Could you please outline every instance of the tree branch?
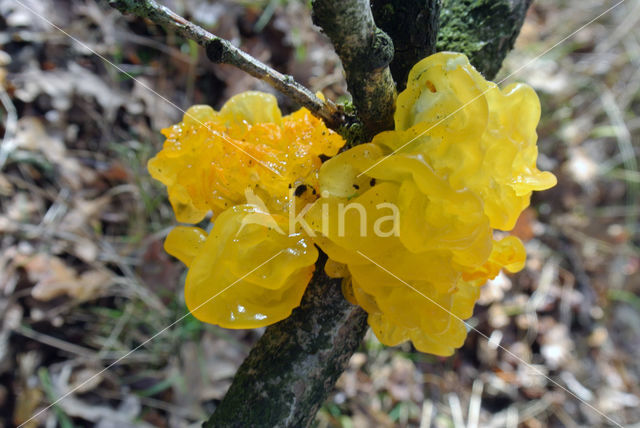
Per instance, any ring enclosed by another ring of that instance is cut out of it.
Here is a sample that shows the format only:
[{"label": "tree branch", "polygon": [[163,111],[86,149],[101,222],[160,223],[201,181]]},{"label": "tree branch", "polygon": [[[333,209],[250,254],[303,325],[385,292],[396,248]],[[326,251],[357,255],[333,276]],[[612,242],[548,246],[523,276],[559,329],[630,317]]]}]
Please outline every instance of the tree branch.
[{"label": "tree branch", "polygon": [[341,108],[329,100],[324,101],[317,97],[308,89],[294,80],[292,76],[283,74],[273,69],[235,46],[228,41],[219,37],[196,25],[177,14],[166,7],[158,4],[155,0],[108,0],[110,5],[124,14],[130,13],[150,20],[157,24],[173,30],[184,37],[195,41],[206,49],[207,55],[211,61],[234,66],[267,83],[294,101],[308,109],[315,115],[323,119],[328,126],[337,130],[347,123],[352,122],[354,118],[349,118]]},{"label": "tree branch", "polygon": [[[346,302],[341,292],[340,280],[330,279],[323,273],[326,256],[321,255],[317,264],[316,272],[303,297],[301,306],[295,309],[290,317],[268,328],[239,369],[227,394],[204,427],[250,427],[254,426],[303,427],[311,425],[318,409],[329,394],[352,354],[358,347],[367,328],[365,311]],[[368,0],[313,0],[315,23],[322,27],[333,43],[342,60],[348,83],[364,132],[350,134],[348,144],[357,144],[368,136],[391,127],[395,93],[395,86],[388,66],[393,56],[393,47],[389,37],[375,26]],[[473,64],[488,77],[494,76],[515,40],[531,0],[444,0],[444,8],[440,15],[440,26],[444,32],[438,39],[437,50],[452,50],[466,52]],[[356,121],[347,117],[332,103],[324,103],[299,84],[256,60],[224,40],[189,22],[152,0],[109,0],[110,4],[124,13],[132,13],[166,26],[204,46],[210,59],[216,62],[231,64],[269,83],[326,121],[328,125],[343,130]],[[431,53],[437,25],[434,18],[439,0],[373,0],[374,4],[405,6],[385,10],[392,13],[382,21],[401,48],[392,66],[398,81],[414,63]],[[415,22],[411,23],[412,11],[403,18],[394,14],[414,10],[422,2],[425,9],[417,13]],[[406,24],[394,24],[395,18]]]},{"label": "tree branch", "polygon": [[295,309],[290,317],[268,328],[237,372],[229,390],[213,415],[203,426],[208,427],[306,427],[311,425],[319,408],[333,388],[334,384],[345,368],[351,356],[357,349],[367,328],[366,314],[362,309],[347,302],[342,295],[340,280],[328,278],[323,271],[326,256],[322,255],[317,263],[314,278],[308,287],[302,300],[301,306]]},{"label": "tree branch", "polygon": [[440,18],[440,27],[437,44],[437,51],[449,50],[465,53],[476,68],[488,79],[493,79],[500,69],[503,61],[507,54],[512,48],[523,24],[527,11],[533,0],[443,0],[443,6]]},{"label": "tree branch", "polygon": [[395,54],[390,67],[393,76],[396,82],[398,91],[403,90],[406,86],[407,77],[411,68],[419,61],[435,52],[441,4],[441,0],[371,0],[371,7],[377,25],[392,38],[395,50]]},{"label": "tree branch", "polygon": [[368,0],[313,0],[313,20],[329,38],[342,61],[349,91],[352,95],[357,114],[364,126],[364,135],[367,139],[380,132],[393,128],[393,113],[396,93],[393,79],[388,66],[392,60],[394,53],[393,44],[388,35],[375,26]]},{"label": "tree branch", "polygon": [[[314,275],[303,297],[300,307],[296,308],[290,317],[268,328],[237,372],[229,391],[204,427],[243,427],[247,426],[304,427],[311,425],[319,408],[325,400],[353,354],[360,344],[367,329],[366,314],[362,309],[347,302],[341,292],[341,280],[328,278],[323,271],[327,255],[321,254]],[[393,57],[393,46],[387,35],[375,27],[368,0],[315,0],[313,4],[314,22],[322,27],[331,40],[343,63],[348,84],[363,132],[353,132],[347,137],[349,145],[360,143],[380,131],[392,128],[395,96],[395,86],[388,65]]]},{"label": "tree branch", "polygon": [[[329,279],[323,274],[324,256],[318,262],[316,272],[304,295],[301,306],[293,311],[291,317],[269,327],[240,368],[227,394],[205,427],[271,426],[278,427],[305,427],[312,424],[316,411],[329,394],[336,380],[360,342],[366,330],[366,315],[362,309],[349,304],[342,295],[339,281]],[[482,59],[490,60],[492,54],[497,67],[489,62],[490,68],[499,68],[507,49],[503,50],[489,50]],[[487,45],[492,43],[491,28],[477,28],[467,27],[465,31],[477,31],[483,34],[489,34],[482,44]],[[522,20],[511,20],[513,26],[510,31],[514,38],[519,31]],[[456,50],[458,46],[445,40],[439,44],[440,49]],[[481,71],[488,73],[483,61],[474,63]],[[493,21],[485,15],[481,22],[490,25]],[[338,46],[355,42],[346,41],[336,42]],[[354,32],[346,32],[344,37],[352,37]],[[332,2],[340,11],[344,11],[342,6]],[[457,17],[463,21],[470,18],[463,15]],[[315,0],[314,7],[316,11],[320,0]],[[332,32],[339,39],[339,32]],[[434,36],[430,35],[427,39],[432,40]],[[490,13],[490,8],[482,11]],[[367,102],[375,102],[375,97]]]}]

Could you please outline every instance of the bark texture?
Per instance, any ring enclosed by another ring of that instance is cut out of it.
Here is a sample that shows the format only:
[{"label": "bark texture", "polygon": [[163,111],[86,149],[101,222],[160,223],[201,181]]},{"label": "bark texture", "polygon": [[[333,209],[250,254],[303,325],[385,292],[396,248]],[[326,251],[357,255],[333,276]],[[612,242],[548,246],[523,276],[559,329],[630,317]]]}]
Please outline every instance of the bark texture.
[{"label": "bark texture", "polygon": [[[438,26],[438,9],[442,1],[442,9],[439,14],[440,35],[437,39],[437,49],[465,52],[474,65],[489,78],[494,76],[516,38],[531,0],[375,0],[371,2],[380,25],[391,37],[375,26],[369,0],[313,0],[314,21],[328,35],[342,60],[358,119],[350,116],[330,102],[323,102],[289,76],[282,75],[224,40],[195,25],[152,0],[109,0],[110,4],[124,13],[132,13],[151,20],[201,44],[212,61],[233,65],[269,83],[346,135],[349,145],[360,143],[379,131],[391,128],[395,93],[393,77],[404,85],[408,71],[416,62],[432,53]],[[268,328],[239,369],[228,392],[204,427],[306,427],[311,425],[317,412],[360,343],[367,328],[365,311],[350,304],[342,297],[340,280],[327,278],[323,269],[326,256],[321,255],[313,278],[306,291],[301,304],[290,317]],[[393,43],[399,48],[394,58]]]},{"label": "bark texture", "polygon": [[488,79],[493,79],[499,70],[506,55],[512,48],[524,21],[527,11],[533,0],[443,0],[443,6],[440,16],[440,27],[438,35],[437,51],[455,51],[465,53],[473,65]]},{"label": "bark texture", "polygon": [[[208,427],[306,427],[311,425],[319,408],[325,400],[367,331],[366,314],[362,309],[347,302],[341,293],[341,280],[331,279],[324,274],[325,255],[321,253],[314,276],[303,297],[301,306],[295,309],[290,317],[268,328],[239,369],[228,392],[214,413],[203,426]],[[358,116],[355,122],[345,121],[341,129],[349,145],[361,143],[374,134],[392,127],[395,93],[395,85],[388,66],[393,57],[393,46],[389,37],[375,26],[368,0],[315,0],[313,4],[314,22],[322,28],[331,40],[344,66],[348,84]]]},{"label": "bark texture", "polygon": [[[342,297],[339,281],[326,278],[322,268],[325,261],[321,260],[317,266],[316,272],[304,296],[302,305],[294,311],[291,317],[266,329],[265,333],[238,371],[231,387],[216,411],[204,427],[307,427],[312,424],[316,412],[333,388],[334,384],[361,341],[367,328],[366,315],[361,308],[352,306]],[[525,10],[520,9],[519,18],[510,20],[512,27],[501,34],[511,34],[500,45],[500,49],[482,49],[465,52],[473,53],[471,61],[480,71],[488,75],[497,71],[520,29]],[[443,50],[463,50],[459,40],[479,40],[475,32],[485,35],[481,46],[494,46],[494,33],[491,27],[466,25],[462,30],[473,32],[467,36],[452,37],[453,16],[450,10],[443,9],[440,15],[448,25],[449,37],[438,40],[438,49]],[[466,22],[469,13],[495,13],[492,7],[475,8],[470,5],[466,8],[461,7],[462,0],[457,0],[455,4],[447,0],[442,7],[454,7],[457,22]],[[428,49],[425,43],[424,51],[415,50],[415,61],[407,57],[407,62],[417,62]],[[475,16],[485,25],[494,25],[491,16]],[[353,85],[368,85],[368,81],[351,81],[350,90],[354,90]],[[406,36],[400,33],[394,43],[401,44]],[[514,4],[507,0],[485,0],[488,2]],[[356,133],[352,144],[357,143],[361,135]],[[340,38],[339,32],[330,31],[336,38]],[[431,40],[435,35],[430,35],[423,40]],[[483,0],[468,2],[485,4]],[[315,2],[317,20],[317,2]]]},{"label": "bark texture", "polygon": [[322,256],[317,264],[316,273],[303,298],[301,306],[295,309],[290,317],[267,328],[265,333],[240,367],[228,392],[216,411],[203,427],[305,427],[311,424],[319,408],[346,367],[350,357],[357,349],[367,328],[365,311],[350,304],[342,296],[340,280],[328,278],[323,271],[326,256]]},{"label": "bark texture", "polygon": [[392,38],[395,50],[395,55],[389,67],[396,82],[398,91],[402,91],[405,87],[409,71],[418,61],[434,53],[436,49],[437,38],[441,5],[441,0],[371,0],[371,6],[375,22]]},{"label": "bark texture", "polygon": [[348,88],[352,96],[357,115],[363,126],[364,139],[368,139],[379,132],[393,128],[393,114],[396,91],[389,65],[394,57],[394,48],[390,37],[383,31],[376,27],[368,0],[313,0],[313,22],[328,36],[340,58],[345,72]]}]

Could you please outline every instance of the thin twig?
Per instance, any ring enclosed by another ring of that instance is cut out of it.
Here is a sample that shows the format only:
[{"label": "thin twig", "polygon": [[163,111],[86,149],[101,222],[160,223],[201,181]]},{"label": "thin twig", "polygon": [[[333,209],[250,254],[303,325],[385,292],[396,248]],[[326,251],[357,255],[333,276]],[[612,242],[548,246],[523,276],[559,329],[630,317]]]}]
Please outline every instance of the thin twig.
[{"label": "thin twig", "polygon": [[353,119],[347,116],[342,108],[329,100],[324,101],[315,95],[308,89],[294,80],[292,76],[283,74],[273,69],[235,46],[229,41],[214,35],[203,28],[189,21],[166,7],[159,4],[154,0],[109,0],[109,4],[124,14],[129,13],[148,19],[159,25],[169,28],[186,38],[193,40],[206,49],[207,55],[212,62],[231,65],[236,67],[257,78],[264,81],[323,120],[330,128],[337,129]]},{"label": "thin twig", "polygon": [[14,332],[44,344],[87,359],[95,359],[97,353],[91,349],[62,340],[58,338],[41,333],[23,325],[22,325],[17,328]]}]

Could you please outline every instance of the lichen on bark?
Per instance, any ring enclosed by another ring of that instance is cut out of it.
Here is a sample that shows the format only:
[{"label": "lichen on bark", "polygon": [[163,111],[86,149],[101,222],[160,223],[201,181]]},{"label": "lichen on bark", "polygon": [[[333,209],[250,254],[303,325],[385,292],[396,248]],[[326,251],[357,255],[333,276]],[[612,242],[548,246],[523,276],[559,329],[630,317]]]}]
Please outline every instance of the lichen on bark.
[{"label": "lichen on bark", "polygon": [[533,0],[444,0],[440,16],[440,26],[437,43],[437,51],[447,50],[465,53],[472,64],[488,79],[493,79],[499,70],[506,55],[512,48],[518,35],[525,18],[527,11]]},{"label": "lichen on bark", "polygon": [[[349,146],[364,142],[373,134],[391,127],[395,94],[395,86],[389,64],[397,81],[404,82],[406,72],[418,61],[432,52],[438,24],[436,9],[442,0],[371,0],[380,29],[375,26],[369,0],[313,0],[315,19],[331,39],[343,63],[358,118],[353,117],[351,108],[339,108],[330,102],[320,100],[306,88],[267,66],[236,47],[181,17],[153,0],[108,0],[110,5],[124,13],[131,13],[149,19],[201,44],[212,61],[227,63],[265,81],[309,109],[347,137]],[[300,307],[296,308],[290,317],[269,327],[239,369],[227,394],[205,426],[210,427],[303,427],[311,425],[318,410],[360,343],[367,328],[365,311],[347,302],[342,295],[340,280],[327,278],[323,270],[326,256],[320,256],[314,277],[307,288]],[[439,15],[440,35],[437,40],[437,50],[453,50],[466,53],[474,65],[489,78],[495,75],[516,38],[531,0],[443,0],[443,8]],[[393,43],[400,47],[394,56]]]}]

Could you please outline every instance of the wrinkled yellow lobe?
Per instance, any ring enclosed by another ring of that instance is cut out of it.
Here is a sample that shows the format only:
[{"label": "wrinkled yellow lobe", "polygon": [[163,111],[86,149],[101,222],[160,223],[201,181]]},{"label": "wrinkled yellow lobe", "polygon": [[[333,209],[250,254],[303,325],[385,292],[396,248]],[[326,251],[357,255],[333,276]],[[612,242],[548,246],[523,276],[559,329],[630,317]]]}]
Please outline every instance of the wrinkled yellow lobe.
[{"label": "wrinkled yellow lobe", "polygon": [[283,212],[287,209],[289,189],[303,184],[312,188],[317,188],[317,171],[321,164],[320,155],[333,156],[345,144],[343,139],[304,108],[283,118],[273,95],[259,92],[245,92],[231,98],[218,112],[207,106],[194,106],[187,110],[182,122],[163,130],[166,140],[162,151],[149,161],[148,168],[152,176],[167,186],[170,201],[179,222],[195,223],[203,219],[209,211],[217,214],[232,206],[245,202],[245,193],[248,188],[261,198],[272,212]]},{"label": "wrinkled yellow lobe", "polygon": [[[388,346],[411,340],[418,350],[439,355],[449,355],[464,342],[467,331],[464,321],[472,315],[480,286],[497,275],[502,268],[514,273],[523,268],[526,256],[523,244],[513,235],[496,242],[493,229],[510,230],[529,201],[531,191],[547,189],[555,184],[555,176],[537,169],[536,127],[540,116],[540,105],[535,92],[526,85],[511,85],[501,90],[493,83],[485,80],[469,63],[465,55],[445,52],[433,55],[421,61],[411,70],[406,90],[398,96],[394,130],[378,134],[371,143],[354,147],[325,162],[320,169],[319,184],[323,197],[316,202],[306,217],[318,235],[313,241],[336,263],[347,266],[348,274],[332,265],[326,272],[344,276],[343,291],[347,299],[358,303],[369,313],[368,322],[379,340]],[[375,222],[386,214],[376,208],[386,202],[398,207],[398,234],[382,237],[375,233]],[[366,225],[356,209],[340,216],[340,206],[361,205],[366,215]],[[323,213],[327,213],[332,224],[320,228]],[[334,223],[343,221],[342,229]]]},{"label": "wrinkled yellow lobe", "polygon": [[[528,204],[532,191],[548,189],[557,183],[553,174],[537,170],[537,127],[541,108],[535,92],[527,85],[513,84],[501,90],[474,69],[463,54],[444,52],[427,57],[412,68],[406,90],[398,95],[394,130],[380,133],[372,141],[337,154],[345,141],[304,109],[283,117],[273,96],[256,92],[247,92],[231,98],[218,113],[207,105],[190,107],[182,122],[163,131],[167,139],[162,151],[148,163],[152,176],[165,184],[178,221],[197,224],[211,210],[214,223],[210,233],[195,227],[177,226],[166,239],[165,249],[190,267],[185,286],[186,305],[198,319],[230,328],[250,328],[268,325],[287,317],[298,304],[314,270],[318,254],[315,244],[330,257],[323,269],[329,277],[343,278],[342,289],[346,299],[367,311],[369,324],[381,343],[392,346],[410,340],[419,351],[447,356],[463,344],[468,330],[464,320],[471,317],[482,285],[503,269],[514,273],[525,267],[526,249],[517,237],[493,238],[496,230],[509,231]],[[290,231],[289,216],[290,202],[298,202],[294,215],[300,214],[309,226]],[[332,158],[322,164],[321,154]]]},{"label": "wrinkled yellow lobe", "polygon": [[164,243],[165,250],[189,267],[194,259],[200,251],[207,238],[207,234],[203,229],[196,227],[177,226],[170,231]]},{"label": "wrinkled yellow lobe", "polygon": [[[185,288],[185,299],[188,308],[195,317],[203,321],[229,328],[254,328],[271,324],[286,318],[299,303],[305,288],[312,275],[318,254],[316,249],[308,239],[298,232],[288,233],[287,223],[283,222],[277,225],[287,233],[283,234],[266,226],[274,218],[248,205],[238,205],[222,212],[216,220],[212,230],[208,235],[198,228],[177,227],[171,232],[165,243],[166,251],[185,262],[189,267]],[[245,222],[246,216],[252,216],[256,221]],[[260,220],[261,216],[269,219]]]},{"label": "wrinkled yellow lobe", "polygon": [[470,189],[483,198],[485,212],[490,219],[492,228],[511,231],[521,211],[528,206],[531,192],[535,190],[544,190],[554,186],[557,181],[552,173],[539,171],[536,166],[537,154],[537,138],[536,129],[540,116],[540,103],[533,89],[523,84],[512,84],[500,90],[495,83],[486,81],[469,63],[463,54],[442,52],[424,59],[414,66],[410,73],[407,88],[398,98],[396,115],[396,131],[409,131],[404,135],[393,132],[380,143],[394,150],[414,138],[402,151],[422,154],[429,165],[456,189]]},{"label": "wrinkled yellow lobe", "polygon": [[292,193],[299,204],[318,198],[318,171],[321,165],[320,155],[333,156],[344,144],[344,140],[304,109],[283,117],[273,95],[257,92],[245,92],[230,99],[218,112],[207,106],[194,106],[187,110],[182,122],[162,131],[167,139],[161,152],[149,161],[149,170],[152,176],[167,186],[170,201],[179,222],[199,223],[209,211],[214,213],[211,233],[197,227],[178,226],[169,233],[165,242],[166,251],[183,262],[189,269],[185,285],[185,300],[190,311],[200,320],[229,328],[251,328],[269,325],[287,317],[298,304],[314,270],[318,253],[311,240],[299,230],[289,230],[287,213]]}]

